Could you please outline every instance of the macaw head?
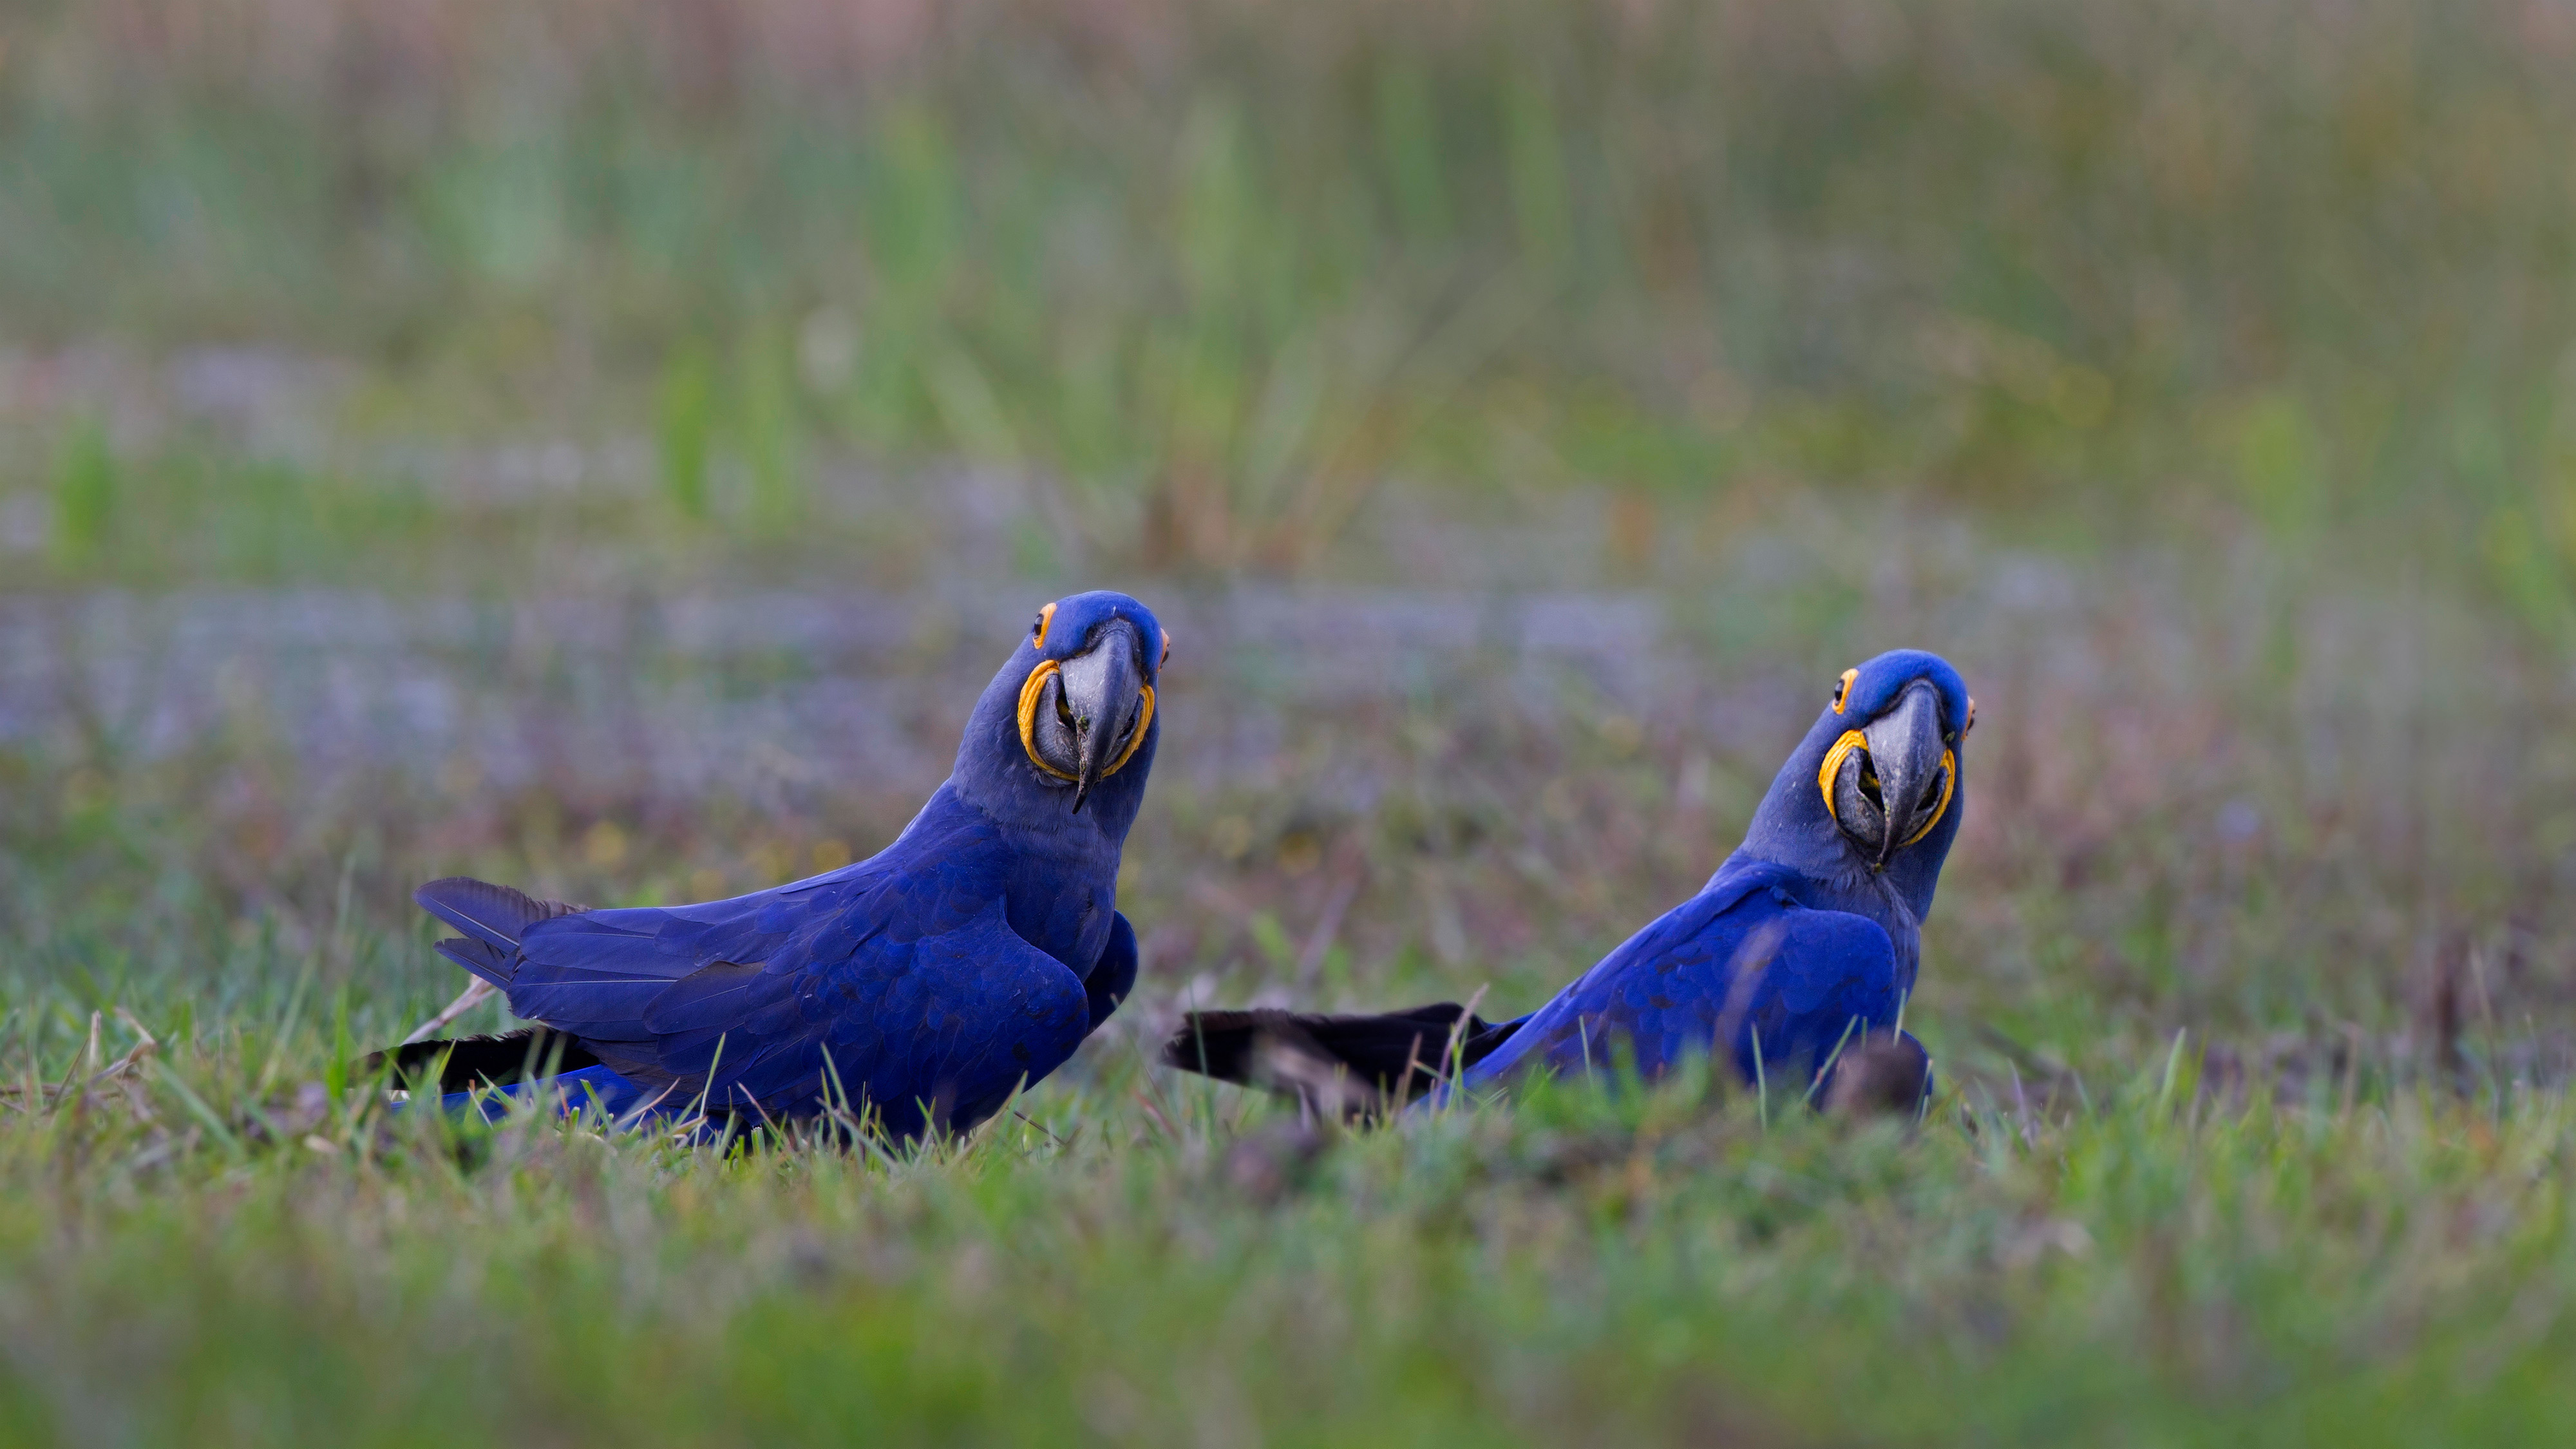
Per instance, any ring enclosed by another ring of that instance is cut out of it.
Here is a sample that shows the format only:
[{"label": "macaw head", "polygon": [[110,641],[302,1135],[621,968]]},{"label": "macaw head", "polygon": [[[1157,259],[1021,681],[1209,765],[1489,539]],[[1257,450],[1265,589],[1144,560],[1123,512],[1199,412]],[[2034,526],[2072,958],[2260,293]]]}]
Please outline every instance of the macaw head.
[{"label": "macaw head", "polygon": [[958,754],[958,778],[981,788],[999,789],[1024,805],[1078,814],[1093,806],[1103,828],[1121,836],[1139,803],[1158,737],[1156,683],[1170,650],[1170,636],[1146,606],[1123,593],[1096,591],[1061,598],[1038,609],[1014,653],[986,690]]},{"label": "macaw head", "polygon": [[1960,676],[1943,658],[1920,650],[1888,652],[1842,673],[1822,714],[1775,779],[1747,834],[1746,850],[1820,878],[1874,875],[1895,888],[1919,918],[1928,912],[1940,869],[1964,814],[1963,750],[1976,710]]}]

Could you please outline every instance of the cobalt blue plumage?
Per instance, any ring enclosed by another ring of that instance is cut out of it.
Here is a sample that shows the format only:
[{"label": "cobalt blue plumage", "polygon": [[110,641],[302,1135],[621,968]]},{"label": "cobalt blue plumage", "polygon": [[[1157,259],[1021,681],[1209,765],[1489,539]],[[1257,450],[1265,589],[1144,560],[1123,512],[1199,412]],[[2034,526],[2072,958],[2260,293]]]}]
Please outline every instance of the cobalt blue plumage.
[{"label": "cobalt blue plumage", "polygon": [[[969,1128],[1063,1063],[1134,987],[1136,936],[1114,904],[1121,847],[1142,801],[1160,733],[1153,692],[1169,643],[1157,619],[1132,597],[1097,591],[1049,604],[974,706],[949,777],[895,842],[866,862],[729,900],[670,907],[576,910],[468,879],[433,882],[416,893],[421,905],[465,935],[438,949],[506,994],[513,1012],[557,1034],[523,1039],[522,1057],[559,1053],[551,1084],[618,1114],[648,1111],[801,1119],[845,1103],[896,1136]],[[492,1048],[420,1042],[399,1050],[404,1067],[449,1059],[443,1085],[462,1085],[454,1059],[494,1060]]]},{"label": "cobalt blue plumage", "polygon": [[[1827,707],[1776,776],[1740,845],[1698,894],[1645,927],[1531,1015],[1490,1026],[1449,1005],[1389,1017],[1290,1016],[1283,1013],[1200,1013],[1165,1047],[1167,1063],[1235,1080],[1262,1080],[1262,1037],[1292,1057],[1329,1060],[1372,1089],[1419,1091],[1441,1080],[1432,1064],[1450,1056],[1466,1065],[1460,1082],[1470,1091],[1497,1086],[1528,1070],[1605,1071],[1624,1061],[1648,1079],[1720,1045],[1745,1081],[1806,1091],[1839,1053],[1863,1042],[1884,1042],[1920,1061],[1920,1045],[1895,1033],[1920,965],[1920,929],[1965,808],[1960,756],[1974,707],[1956,670],[1934,654],[1897,650],[1845,673]],[[1295,1068],[1269,1074],[1300,1086]]]}]

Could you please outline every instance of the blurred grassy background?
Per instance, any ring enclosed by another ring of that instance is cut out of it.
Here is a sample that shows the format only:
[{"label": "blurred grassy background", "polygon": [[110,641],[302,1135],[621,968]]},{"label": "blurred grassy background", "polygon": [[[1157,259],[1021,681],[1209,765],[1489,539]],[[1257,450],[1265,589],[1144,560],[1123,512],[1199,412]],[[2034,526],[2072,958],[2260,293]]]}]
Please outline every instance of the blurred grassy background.
[{"label": "blurred grassy background", "polygon": [[[125,518],[210,488],[270,514],[309,512],[337,554],[448,535],[446,509],[389,487],[379,456],[299,457],[325,478],[240,478],[183,468],[195,439],[127,417],[64,349],[252,343],[346,363],[318,430],[334,440],[502,433],[581,443],[648,439],[657,508],[773,536],[804,525],[820,460],[968,459],[1045,476],[1087,558],[1210,570],[1319,568],[1368,495],[1391,475],[1482,491],[1575,482],[1623,489],[1642,518],[1724,491],[1783,484],[1958,501],[2043,529],[2258,528],[2293,537],[2369,520],[2471,569],[2533,616],[2562,615],[2576,516],[2576,418],[2568,403],[2576,178],[2564,163],[2576,21],[2554,2],[2057,5],[1986,0],[1288,7],[1174,0],[442,5],[149,0],[20,11],[0,65],[0,300],[19,351],[9,393],[22,480],[50,460],[63,558],[248,567],[214,540]],[[126,501],[102,504],[100,419],[112,413]],[[625,505],[587,526],[642,528]]]},{"label": "blurred grassy background", "polygon": [[[550,1441],[898,1438],[1197,1443],[1707,1437],[1753,1442],[2563,1438],[2576,1296],[2563,1086],[2576,1068],[2576,349],[2576,7],[2560,1],[1276,4],[1239,0],[102,1],[20,6],[0,20],[0,986],[0,1428],[79,1442],[444,1441],[472,1426]],[[369,1116],[350,1058],[401,1034],[454,988],[405,892],[458,869],[598,903],[670,900],[762,886],[876,849],[943,774],[966,703],[1039,601],[1100,583],[1136,590],[1176,625],[1164,756],[1120,886],[1148,957],[1138,1000],[1008,1126],[920,1162],[712,1156],[532,1128],[458,1143]],[[1147,1073],[1139,1049],[1189,999],[1371,1007],[1470,994],[1518,1012],[1707,875],[1841,667],[1896,644],[1942,649],[1980,696],[1968,808],[1912,1012],[1952,1092],[1911,1143],[1733,1103],[1564,1101],[1306,1152],[1262,1107]],[[148,1028],[162,1055],[81,1091]]]}]

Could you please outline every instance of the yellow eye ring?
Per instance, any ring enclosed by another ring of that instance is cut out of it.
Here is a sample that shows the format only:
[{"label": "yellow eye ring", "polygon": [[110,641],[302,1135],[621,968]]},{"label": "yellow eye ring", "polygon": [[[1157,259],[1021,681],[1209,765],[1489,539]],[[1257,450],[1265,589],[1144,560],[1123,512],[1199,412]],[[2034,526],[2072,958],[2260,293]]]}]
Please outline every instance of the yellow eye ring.
[{"label": "yellow eye ring", "polygon": [[1856,668],[1845,670],[1842,674],[1832,702],[1832,710],[1836,715],[1844,714],[1851,688],[1855,681],[1858,673]]},{"label": "yellow eye ring", "polygon": [[[1059,779],[1072,780],[1076,777],[1052,766],[1037,754],[1034,743],[1034,727],[1045,680],[1061,673],[1056,661],[1044,660],[1035,667],[1024,682],[1017,708],[1018,729],[1025,756],[1040,770]],[[1115,774],[1135,756],[1153,722],[1156,706],[1155,691],[1150,684],[1140,687],[1141,714],[1125,748],[1102,774],[1103,780]]]},{"label": "yellow eye ring", "polygon": [[1037,616],[1033,629],[1032,646],[1043,649],[1057,605],[1054,601],[1042,606]]}]

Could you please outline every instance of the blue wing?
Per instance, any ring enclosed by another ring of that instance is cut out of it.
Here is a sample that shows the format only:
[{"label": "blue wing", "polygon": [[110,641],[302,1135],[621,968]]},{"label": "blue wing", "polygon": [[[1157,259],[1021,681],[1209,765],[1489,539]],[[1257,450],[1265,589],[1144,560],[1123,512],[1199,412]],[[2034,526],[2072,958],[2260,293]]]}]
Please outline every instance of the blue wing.
[{"label": "blue wing", "polygon": [[[568,1111],[596,1107],[614,1119],[633,1112],[672,1114],[692,1113],[700,1106],[696,1096],[681,1093],[678,1082],[665,1082],[659,1090],[649,1090],[604,1065],[560,1074],[534,1082],[515,1083],[483,1092],[458,1091],[444,1096],[443,1107],[454,1112],[479,1108],[494,1117],[506,1110],[508,1100],[533,1091],[561,1092]],[[1099,1026],[1131,992],[1138,967],[1137,943],[1131,924],[1118,913],[1108,942],[1083,986],[1086,1003],[1085,1036]],[[979,1117],[992,1110],[978,1098],[965,1103]],[[793,1104],[763,1104],[764,1110],[794,1114]]]},{"label": "blue wing", "polygon": [[1014,1088],[1059,1066],[1087,1032],[1096,1006],[1075,974],[1012,930],[994,853],[968,850],[936,864],[893,870],[868,863],[773,891],[701,906],[605,910],[544,920],[526,929],[506,987],[514,1013],[576,1036],[615,1072],[649,1092],[669,1086],[714,1108],[809,1116],[828,1100],[871,1105],[891,1132],[909,1135],[933,1118],[962,1129],[998,1108]]},{"label": "blue wing", "polygon": [[1803,906],[1784,880],[1755,876],[1712,889],[1649,925],[1534,1014],[1464,1080],[1471,1089],[1490,1086],[1535,1063],[1560,1072],[1607,1068],[1625,1058],[1650,1079],[1688,1055],[1707,1053],[1722,1039],[1740,1074],[1753,1080],[1758,1049],[1764,1079],[1804,1089],[1849,1034],[1893,1026],[1901,1004],[1893,944],[1882,926],[1858,914]]}]

